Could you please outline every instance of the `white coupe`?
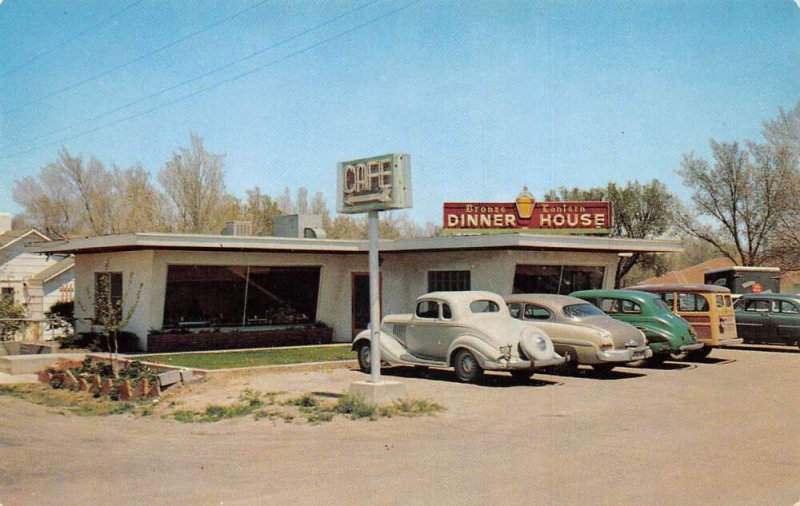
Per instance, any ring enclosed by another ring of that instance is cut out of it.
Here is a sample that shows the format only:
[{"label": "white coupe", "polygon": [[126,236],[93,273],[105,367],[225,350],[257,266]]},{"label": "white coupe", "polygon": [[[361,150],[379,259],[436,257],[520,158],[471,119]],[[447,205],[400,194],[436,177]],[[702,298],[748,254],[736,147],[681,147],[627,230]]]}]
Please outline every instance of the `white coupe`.
[{"label": "white coupe", "polygon": [[[534,326],[512,318],[502,297],[494,293],[482,291],[463,291],[459,292],[433,292],[417,298],[414,314],[387,315],[382,322],[380,340],[382,361],[392,365],[405,365],[435,367],[453,367],[458,379],[463,382],[473,382],[479,380],[484,370],[508,371],[515,379],[529,379],[536,369],[564,364],[564,358],[555,352],[553,344],[547,334]],[[368,328],[354,338],[352,349],[357,352],[360,369],[369,373],[371,366],[371,332]]]}]

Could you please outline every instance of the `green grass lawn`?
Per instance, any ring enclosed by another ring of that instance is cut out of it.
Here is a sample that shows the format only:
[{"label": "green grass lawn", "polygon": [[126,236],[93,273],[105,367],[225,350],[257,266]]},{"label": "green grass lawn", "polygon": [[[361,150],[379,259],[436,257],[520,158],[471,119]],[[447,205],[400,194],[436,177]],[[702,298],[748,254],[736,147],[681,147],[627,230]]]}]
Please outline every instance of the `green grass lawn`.
[{"label": "green grass lawn", "polygon": [[149,362],[157,362],[162,364],[211,370],[216,369],[239,368],[268,365],[275,365],[344,360],[356,358],[348,343],[341,346],[311,346],[287,349],[273,349],[253,351],[237,351],[210,353],[196,353],[161,355],[145,355],[137,356],[136,359]]}]

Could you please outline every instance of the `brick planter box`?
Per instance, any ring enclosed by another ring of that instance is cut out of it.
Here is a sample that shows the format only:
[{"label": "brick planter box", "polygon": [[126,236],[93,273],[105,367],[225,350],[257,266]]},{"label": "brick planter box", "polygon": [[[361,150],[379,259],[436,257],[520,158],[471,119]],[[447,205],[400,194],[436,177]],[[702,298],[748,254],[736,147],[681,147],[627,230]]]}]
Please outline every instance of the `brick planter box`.
[{"label": "brick planter box", "polygon": [[231,332],[209,332],[182,334],[156,334],[148,336],[147,345],[147,352],[151,353],[212,350],[254,348],[303,345],[328,344],[332,342],[332,329],[328,327],[303,327],[287,329]]}]

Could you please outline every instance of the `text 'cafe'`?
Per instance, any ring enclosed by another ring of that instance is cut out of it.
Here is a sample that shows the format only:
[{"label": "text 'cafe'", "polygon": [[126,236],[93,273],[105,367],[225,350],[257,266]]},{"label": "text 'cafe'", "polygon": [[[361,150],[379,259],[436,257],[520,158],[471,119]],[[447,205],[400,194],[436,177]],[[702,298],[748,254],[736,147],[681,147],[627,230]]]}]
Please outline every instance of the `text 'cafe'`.
[{"label": "text 'cafe'", "polygon": [[[322,239],[320,216],[296,215],[276,218],[274,237],[252,236],[246,224],[234,223],[221,235],[139,233],[72,239],[38,245],[37,251],[49,254],[75,254],[76,283],[76,318],[89,318],[94,311],[93,289],[100,278],[107,277],[115,296],[130,304],[124,292],[142,286],[139,302],[126,331],[136,334],[139,348],[149,351],[172,351],[269,346],[288,336],[308,336],[309,342],[347,342],[369,322],[368,241]],[[443,234],[439,237],[380,241],[380,293],[382,314],[413,312],[415,299],[426,292],[444,290],[488,290],[502,295],[529,292],[566,294],[580,289],[613,287],[616,268],[622,254],[682,251],[678,240],[633,240],[607,237],[612,223],[612,204],[607,202],[537,202],[526,189],[510,202],[460,202],[443,204]],[[346,175],[347,197],[357,200],[371,188],[392,197],[395,167],[403,168],[400,162],[371,171]],[[85,322],[78,331],[90,330]]]}]

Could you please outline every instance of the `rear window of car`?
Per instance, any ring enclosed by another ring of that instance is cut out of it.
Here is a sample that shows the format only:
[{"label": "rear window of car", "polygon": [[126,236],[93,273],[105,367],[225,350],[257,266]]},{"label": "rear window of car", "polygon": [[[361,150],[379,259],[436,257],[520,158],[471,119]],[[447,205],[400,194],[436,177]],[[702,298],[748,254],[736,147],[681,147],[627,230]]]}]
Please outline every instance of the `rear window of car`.
[{"label": "rear window of car", "polygon": [[641,314],[641,308],[638,304],[631,301],[625,300],[621,301],[622,312],[626,314]]},{"label": "rear window of car", "polygon": [[605,315],[602,311],[592,304],[585,303],[583,304],[578,304],[568,305],[563,308],[564,315],[571,318],[580,318],[601,315]]},{"label": "rear window of car", "polygon": [[660,309],[668,311],[672,311],[672,307],[668,305],[663,300],[659,299],[655,299],[654,301],[654,305]]},{"label": "rear window of car", "polygon": [[529,304],[525,306],[524,317],[526,319],[530,319],[545,320],[550,318],[551,314],[547,309],[533,305]]},{"label": "rear window of car", "polygon": [[687,312],[705,312],[709,311],[709,305],[707,300],[702,295],[693,293],[678,293],[678,311]]},{"label": "rear window of car", "polygon": [[493,301],[487,300],[475,300],[470,305],[470,309],[472,313],[492,313],[501,311],[498,304]]},{"label": "rear window of car", "polygon": [[724,298],[722,295],[716,295],[715,298],[716,306],[717,308],[721,308],[725,307],[725,303]]}]

